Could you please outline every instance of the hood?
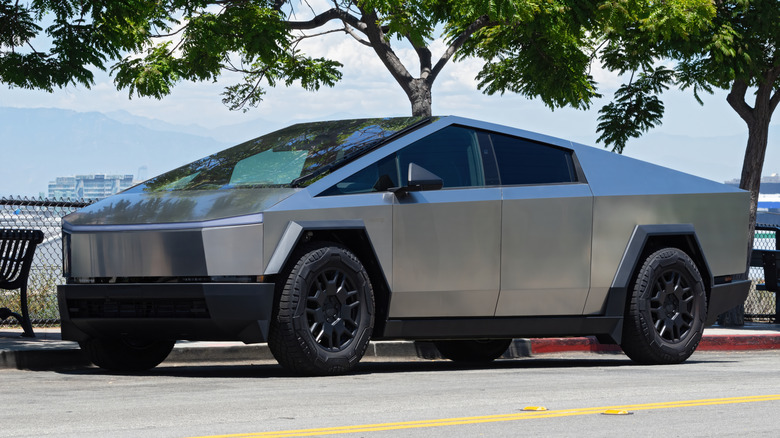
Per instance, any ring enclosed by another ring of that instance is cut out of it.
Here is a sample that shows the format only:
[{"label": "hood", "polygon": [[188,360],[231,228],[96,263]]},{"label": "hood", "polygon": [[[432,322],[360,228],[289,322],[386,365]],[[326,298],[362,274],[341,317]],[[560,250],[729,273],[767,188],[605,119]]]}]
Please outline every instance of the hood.
[{"label": "hood", "polygon": [[302,189],[288,188],[246,188],[248,189],[173,191],[150,193],[121,193],[95,203],[65,217],[64,221],[71,225],[124,225],[199,222],[260,213]]}]

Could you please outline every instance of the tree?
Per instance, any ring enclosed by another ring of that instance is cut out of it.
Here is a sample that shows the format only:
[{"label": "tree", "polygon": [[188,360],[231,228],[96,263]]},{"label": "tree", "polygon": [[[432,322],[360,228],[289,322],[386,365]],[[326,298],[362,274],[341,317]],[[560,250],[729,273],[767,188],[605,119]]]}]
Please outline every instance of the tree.
[{"label": "tree", "polygon": [[[485,63],[479,75],[480,87],[488,93],[516,92],[531,97],[539,97],[552,108],[569,105],[586,109],[597,94],[589,69],[597,49],[595,36],[618,30],[632,18],[654,14],[666,17],[657,27],[668,32],[698,28],[701,11],[711,7],[709,0],[622,0],[600,1],[572,0],[415,0],[335,0],[318,2],[273,0],[125,0],[48,0],[22,4],[13,0],[0,0],[0,81],[15,86],[48,90],[74,83],[90,86],[93,82],[92,68],[105,70],[110,63],[117,87],[137,96],[165,97],[177,82],[215,80],[226,71],[240,74],[243,79],[223,92],[223,102],[232,109],[244,109],[261,103],[266,87],[297,82],[308,91],[334,85],[341,77],[339,61],[307,55],[300,47],[304,40],[339,32],[372,49],[407,96],[414,115],[431,115],[431,86],[450,60],[459,57],[480,57]],[[394,48],[400,42],[412,46],[421,66],[416,77],[401,61]],[[431,44],[438,36],[447,46],[437,59],[432,52]],[[49,37],[51,47],[41,51],[41,38]]]},{"label": "tree", "polygon": [[[642,34],[642,23],[637,22],[633,33],[630,26],[619,37],[611,39],[604,49],[602,58],[607,68],[620,73],[631,72],[631,81],[618,89],[613,102],[602,108],[599,127],[600,139],[620,153],[630,138],[636,137],[660,123],[665,109],[659,95],[672,86],[692,90],[695,98],[701,103],[700,93],[720,89],[729,90],[727,102],[747,124],[748,138],[741,174],[740,188],[750,191],[750,248],[755,225],[759,188],[772,114],[780,102],[780,5],[777,0],[715,0],[714,5],[716,14],[704,31],[681,38],[685,34],[679,33],[657,40]],[[675,63],[671,68],[655,65],[662,60]],[[755,96],[752,105],[747,101],[749,91]]]}]

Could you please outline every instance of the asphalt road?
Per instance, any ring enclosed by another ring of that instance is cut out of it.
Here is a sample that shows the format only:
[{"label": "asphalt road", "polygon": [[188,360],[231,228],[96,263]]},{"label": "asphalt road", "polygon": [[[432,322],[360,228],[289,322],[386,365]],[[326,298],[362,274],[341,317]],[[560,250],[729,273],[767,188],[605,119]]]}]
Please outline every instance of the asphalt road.
[{"label": "asphalt road", "polygon": [[[344,436],[367,437],[412,436],[682,436],[778,436],[780,419],[780,351],[727,353],[699,352],[681,366],[636,366],[622,355],[579,353],[538,356],[530,359],[502,360],[480,368],[464,368],[446,361],[363,362],[355,375],[307,378],[290,377],[274,363],[211,365],[162,366],[144,375],[112,375],[95,368],[61,371],[0,370],[4,396],[0,417],[0,436],[156,437],[253,436]],[[527,407],[545,407],[547,411],[523,411]],[[611,407],[617,415],[604,414]]]}]

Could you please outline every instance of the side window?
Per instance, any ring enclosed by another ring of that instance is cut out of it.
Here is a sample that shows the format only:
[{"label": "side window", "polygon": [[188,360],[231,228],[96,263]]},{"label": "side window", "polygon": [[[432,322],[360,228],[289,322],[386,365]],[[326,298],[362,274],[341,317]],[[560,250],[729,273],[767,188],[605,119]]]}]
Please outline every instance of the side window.
[{"label": "side window", "polygon": [[336,184],[322,193],[323,196],[327,196],[348,194],[367,193],[379,191],[384,191],[391,187],[399,187],[399,181],[397,165],[394,154],[371,165]]},{"label": "side window", "polygon": [[490,134],[498,166],[502,185],[518,185],[564,183],[577,182],[577,177],[572,157],[571,151],[561,149],[527,140],[496,134]]},{"label": "side window", "polygon": [[485,186],[485,181],[481,153],[477,139],[477,135],[474,130],[455,126],[444,129],[411,144],[398,152],[399,169],[403,178],[402,183],[406,183],[406,170],[411,162],[420,166],[442,178],[444,188]]},{"label": "side window", "polygon": [[415,163],[442,178],[444,188],[453,187],[477,187],[485,185],[485,175],[482,157],[485,153],[480,147],[475,130],[460,127],[449,127],[428,136],[411,144],[398,152],[373,164],[345,179],[323,192],[321,196],[367,193],[386,190],[391,187],[398,187],[406,184],[406,173],[410,163]]}]

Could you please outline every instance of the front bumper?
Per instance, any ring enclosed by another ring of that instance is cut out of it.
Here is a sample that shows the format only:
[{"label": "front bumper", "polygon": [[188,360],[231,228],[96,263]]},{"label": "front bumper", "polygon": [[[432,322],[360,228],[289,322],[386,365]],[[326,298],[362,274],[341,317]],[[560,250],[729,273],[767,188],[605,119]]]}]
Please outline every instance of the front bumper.
[{"label": "front bumper", "polygon": [[117,283],[111,284],[72,284],[58,286],[58,299],[62,328],[62,338],[66,340],[83,341],[91,337],[128,337],[150,339],[189,340],[238,340],[248,343],[266,342],[274,305],[274,283]]}]

